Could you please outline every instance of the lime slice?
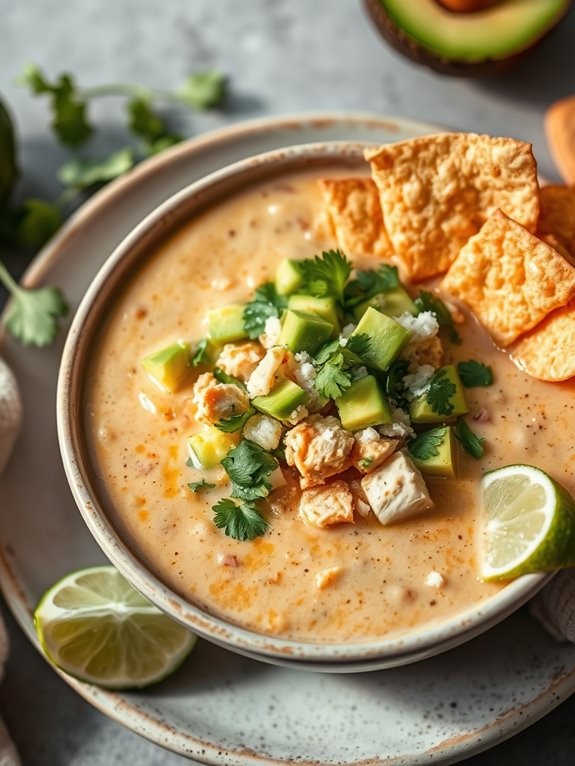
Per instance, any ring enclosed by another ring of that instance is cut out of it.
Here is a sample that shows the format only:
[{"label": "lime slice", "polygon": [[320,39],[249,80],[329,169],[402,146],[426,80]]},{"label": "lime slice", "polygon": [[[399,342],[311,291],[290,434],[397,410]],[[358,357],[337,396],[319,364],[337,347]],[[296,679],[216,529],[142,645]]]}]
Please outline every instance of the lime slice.
[{"label": "lime slice", "polygon": [[481,481],[482,501],[484,511],[483,548],[481,575],[484,580],[510,579],[526,573],[548,571],[575,565],[575,501],[566,490],[540,469],[526,465],[511,465],[485,474]]},{"label": "lime slice", "polygon": [[114,689],[142,687],[162,680],[178,667],[194,646],[197,638],[186,629],[165,615],[133,589],[112,566],[98,566],[71,573],[58,582],[44,594],[35,611],[34,621],[41,645],[48,658],[56,665],[79,680]]}]

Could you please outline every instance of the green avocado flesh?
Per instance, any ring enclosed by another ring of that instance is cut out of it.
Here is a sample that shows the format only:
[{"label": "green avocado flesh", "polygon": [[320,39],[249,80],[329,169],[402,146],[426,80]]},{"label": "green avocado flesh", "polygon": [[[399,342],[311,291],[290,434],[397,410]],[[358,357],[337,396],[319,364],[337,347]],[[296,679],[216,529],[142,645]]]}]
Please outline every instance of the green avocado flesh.
[{"label": "green avocado flesh", "polygon": [[380,312],[373,307],[369,307],[364,314],[351,337],[366,334],[370,339],[370,350],[361,357],[369,367],[384,372],[399,354],[412,337],[412,333],[390,317]]},{"label": "green avocado flesh", "polygon": [[231,305],[213,309],[207,312],[206,317],[209,338],[214,341],[224,343],[241,340],[248,337],[244,327],[243,315],[245,307],[244,305]]},{"label": "green avocado flesh", "polygon": [[142,365],[147,373],[162,389],[172,393],[176,392],[183,383],[190,372],[190,349],[188,343],[178,342],[147,356],[142,359]]},{"label": "green avocado flesh", "polygon": [[327,297],[323,298],[319,298],[311,296],[294,294],[289,297],[288,302],[288,309],[315,314],[326,321],[331,323],[339,332],[340,327],[337,308],[337,304],[334,298]]},{"label": "green avocado flesh", "polygon": [[307,398],[306,392],[299,386],[288,379],[283,379],[268,395],[255,397],[252,401],[252,405],[261,412],[279,420],[289,420],[294,411],[300,406],[304,404]]},{"label": "green avocado flesh", "polygon": [[400,286],[385,293],[380,293],[358,305],[353,311],[355,319],[359,321],[366,311],[370,306],[391,317],[398,317],[405,313],[417,314],[417,308],[404,288]]},{"label": "green avocado flesh", "polygon": [[456,443],[451,426],[430,429],[427,433],[441,436],[442,440],[436,447],[437,454],[424,459],[411,455],[412,460],[420,471],[425,475],[443,478],[454,478],[456,471]]},{"label": "green avocado flesh", "polygon": [[351,386],[343,395],[336,399],[336,403],[342,424],[345,429],[353,431],[377,425],[393,423],[393,421],[389,407],[374,376],[369,375],[353,382]]},{"label": "green avocado flesh", "polygon": [[334,326],[317,315],[305,312],[288,309],[285,313],[278,345],[285,345],[294,353],[305,351],[313,355],[331,338],[334,332]]},{"label": "green avocado flesh", "polygon": [[435,0],[380,0],[382,6],[394,23],[409,37],[424,47],[441,56],[460,61],[475,62],[491,59],[504,59],[529,47],[553,26],[569,5],[569,0],[506,0],[488,9],[472,13],[453,13],[444,8]]}]

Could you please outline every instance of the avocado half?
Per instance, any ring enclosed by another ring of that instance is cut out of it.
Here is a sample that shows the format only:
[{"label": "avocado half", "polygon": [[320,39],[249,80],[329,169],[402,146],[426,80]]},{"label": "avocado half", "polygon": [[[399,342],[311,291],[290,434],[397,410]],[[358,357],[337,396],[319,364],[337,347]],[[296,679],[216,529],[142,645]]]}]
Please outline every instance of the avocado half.
[{"label": "avocado half", "polygon": [[455,12],[447,9],[437,0],[364,0],[367,9],[385,39],[402,54],[439,72],[456,75],[481,77],[501,72],[537,43],[555,27],[570,7],[572,0],[499,0],[483,10],[468,12]]}]

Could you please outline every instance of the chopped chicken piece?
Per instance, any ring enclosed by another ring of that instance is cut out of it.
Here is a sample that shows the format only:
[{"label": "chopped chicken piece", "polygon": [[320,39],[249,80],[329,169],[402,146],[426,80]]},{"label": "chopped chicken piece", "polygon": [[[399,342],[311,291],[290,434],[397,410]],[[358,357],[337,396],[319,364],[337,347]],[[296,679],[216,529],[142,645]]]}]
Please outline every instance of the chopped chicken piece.
[{"label": "chopped chicken piece", "polygon": [[439,572],[435,571],[431,571],[427,576],[425,580],[425,585],[436,588],[441,588],[445,585],[446,581],[444,576]]},{"label": "chopped chicken piece", "polygon": [[286,459],[288,465],[295,466],[301,475],[300,485],[303,489],[324,483],[327,478],[348,469],[351,465],[350,454],[354,444],[354,439],[351,433],[342,428],[340,421],[332,416],[311,419],[298,425],[289,431],[284,438]]},{"label": "chopped chicken piece", "polygon": [[279,318],[275,316],[271,316],[266,319],[264,333],[258,337],[260,342],[267,350],[278,344],[281,332],[281,322]]},{"label": "chopped chicken piece", "polygon": [[347,483],[341,479],[324,486],[305,490],[300,497],[299,514],[308,523],[319,528],[323,528],[342,523],[353,523],[353,496]]},{"label": "chopped chicken piece", "polygon": [[233,384],[219,383],[212,373],[204,373],[198,377],[193,390],[193,402],[197,409],[196,418],[202,422],[212,424],[219,421],[244,412],[248,409],[249,401],[247,394],[240,388]]},{"label": "chopped chicken piece", "polygon": [[308,408],[300,404],[289,416],[288,421],[291,425],[295,425],[304,419],[308,417],[309,413]]},{"label": "chopped chicken piece", "polygon": [[229,375],[238,378],[244,382],[248,380],[265,354],[265,351],[259,343],[254,341],[244,343],[240,345],[230,344],[226,344],[219,355],[217,364],[221,368]]},{"label": "chopped chicken piece", "polygon": [[402,353],[402,358],[406,359],[409,363],[409,370],[414,373],[419,367],[429,365],[436,369],[442,366],[444,354],[443,346],[440,338],[436,335],[417,343],[411,342],[406,346]]},{"label": "chopped chicken piece", "polygon": [[323,590],[331,585],[339,576],[342,570],[340,566],[337,566],[322,570],[316,573],[314,577],[314,585],[319,590]]},{"label": "chopped chicken piece", "polygon": [[264,396],[268,394],[279,380],[283,376],[291,377],[295,365],[293,355],[289,350],[282,346],[277,346],[267,350],[263,358],[257,366],[247,382],[247,386],[248,392],[251,398],[258,396]]},{"label": "chopped chicken piece", "polygon": [[384,525],[403,520],[433,507],[425,482],[419,471],[403,450],[394,454],[377,470],[368,474],[362,479],[361,484],[373,511],[379,520]]},{"label": "chopped chicken piece", "polygon": [[263,414],[256,414],[247,421],[242,434],[248,439],[254,442],[266,450],[271,451],[278,447],[283,431],[281,423],[274,418]]},{"label": "chopped chicken piece", "polygon": [[[356,469],[363,473],[370,473],[384,463],[393,453],[397,448],[400,443],[398,439],[392,439],[380,436],[375,429],[369,428],[354,434],[355,442],[351,455],[351,459],[353,464]],[[376,438],[364,439],[365,431],[374,433]]]}]

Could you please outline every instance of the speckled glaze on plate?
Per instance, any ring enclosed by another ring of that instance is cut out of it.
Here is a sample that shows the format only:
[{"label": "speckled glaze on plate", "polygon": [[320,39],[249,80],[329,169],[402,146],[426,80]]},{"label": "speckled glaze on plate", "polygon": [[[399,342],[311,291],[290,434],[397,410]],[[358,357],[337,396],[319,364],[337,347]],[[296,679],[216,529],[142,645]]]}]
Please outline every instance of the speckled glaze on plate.
[{"label": "speckled glaze on plate", "polygon": [[[351,676],[328,676],[267,666],[202,642],[175,677],[148,691],[114,694],[65,678],[68,683],[105,714],[166,748],[209,764],[303,763],[394,764],[452,763],[496,744],[535,721],[575,691],[575,645],[557,645],[522,611],[477,639],[436,658],[402,668]],[[432,126],[366,115],[304,115],[247,122],[188,142],[148,162],[106,189],[85,205],[28,271],[27,284],[49,281],[61,284],[75,307],[106,257],[133,226],[168,196],[213,170],[253,154],[293,144],[337,140],[384,142],[431,132]],[[37,645],[31,618],[32,607],[44,590],[67,571],[102,561],[102,556],[77,511],[66,482],[57,449],[54,399],[61,344],[45,350],[23,350],[6,339],[1,350],[18,377],[24,400],[24,429],[8,469],[0,483],[0,578],[6,598],[27,636]]]}]

